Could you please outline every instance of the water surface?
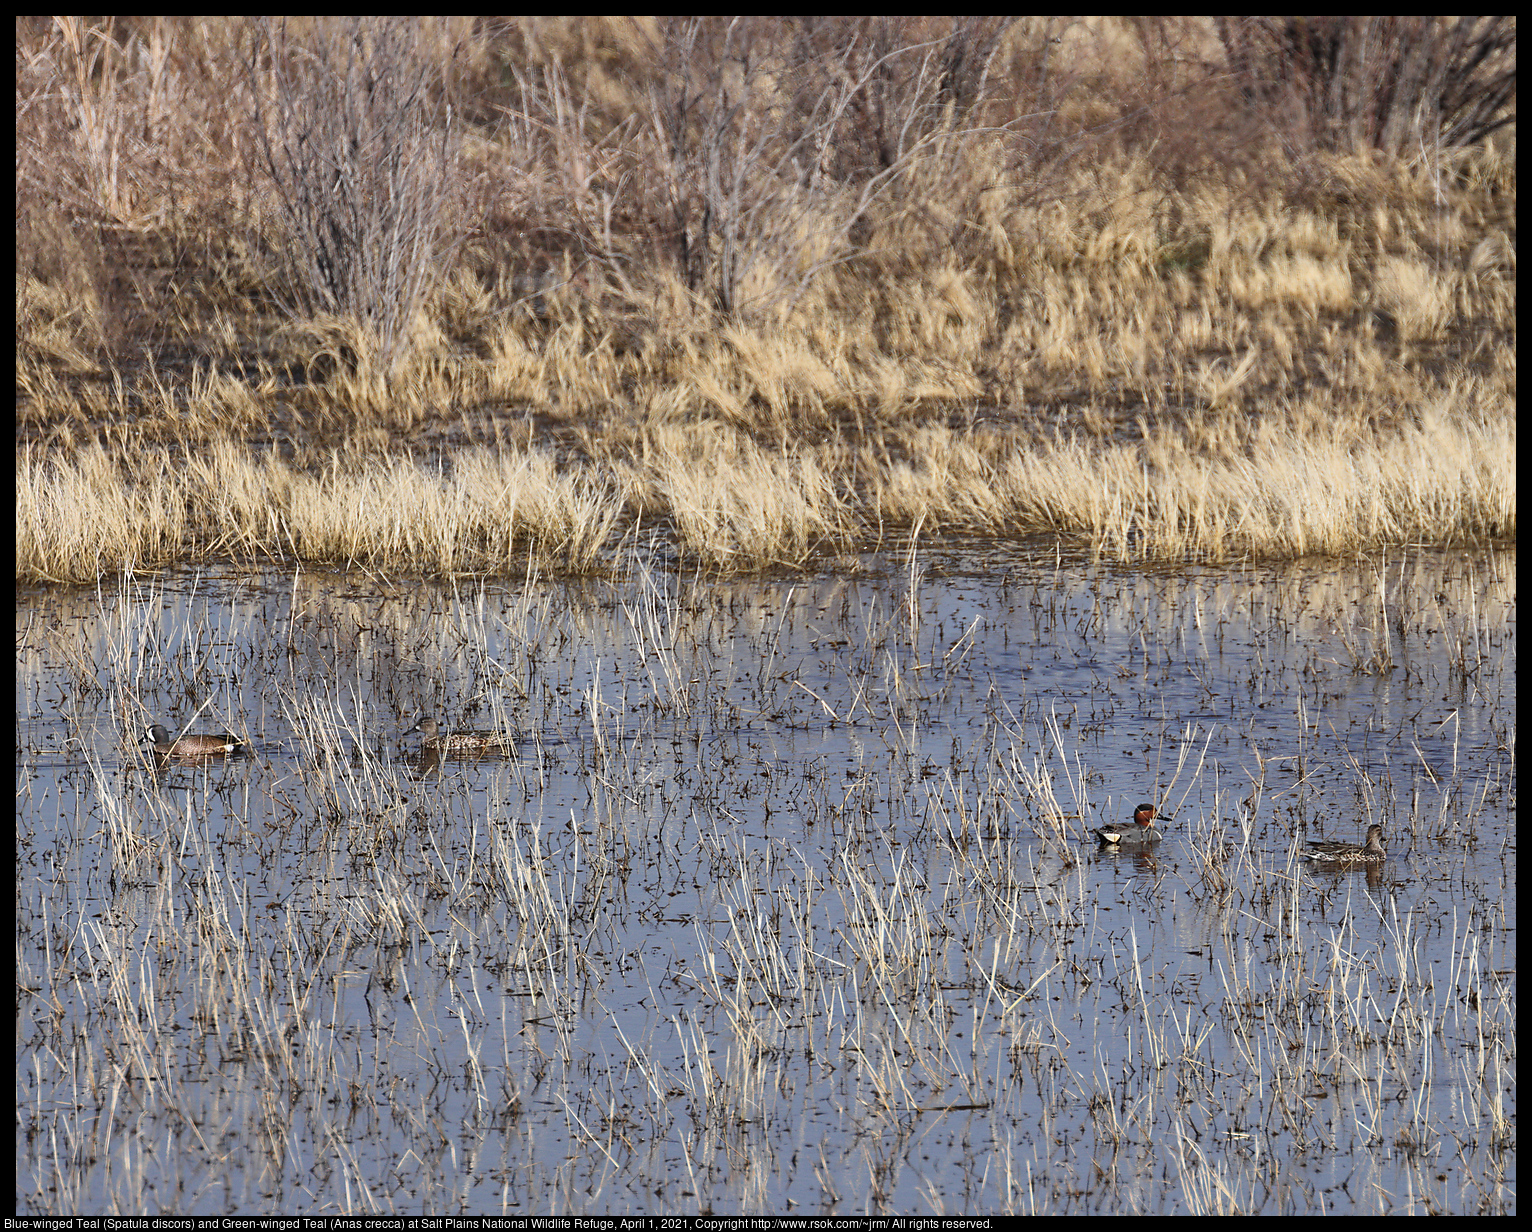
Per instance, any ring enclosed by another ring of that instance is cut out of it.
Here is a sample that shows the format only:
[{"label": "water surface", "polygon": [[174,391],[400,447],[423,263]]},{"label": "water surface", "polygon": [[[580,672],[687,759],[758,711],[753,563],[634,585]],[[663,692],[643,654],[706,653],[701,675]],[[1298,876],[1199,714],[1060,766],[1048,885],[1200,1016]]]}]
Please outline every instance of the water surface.
[{"label": "water surface", "polygon": [[[627,580],[430,587],[351,575],[186,577],[101,591],[18,595],[18,1210],[23,1213],[1382,1213],[1514,1213],[1515,553],[1410,552],[1267,567],[1131,570],[998,543],[867,559],[855,574],[702,584],[639,569]],[[396,737],[421,715],[520,733],[511,755],[442,759]],[[144,726],[248,734],[251,756],[161,767],[144,757]],[[1099,852],[1091,832],[1147,799],[1175,818],[1152,854]],[[1361,840],[1370,821],[1384,825],[1387,861],[1353,869],[1312,868],[1296,855],[1310,838]]]}]

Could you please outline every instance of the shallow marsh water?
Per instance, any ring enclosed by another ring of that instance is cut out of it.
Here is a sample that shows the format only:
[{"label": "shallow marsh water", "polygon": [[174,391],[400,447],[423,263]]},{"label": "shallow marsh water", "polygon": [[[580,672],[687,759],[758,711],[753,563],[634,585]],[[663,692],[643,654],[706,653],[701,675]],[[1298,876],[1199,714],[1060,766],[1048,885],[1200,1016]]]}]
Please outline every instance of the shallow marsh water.
[{"label": "shallow marsh water", "polygon": [[[1515,1213],[1515,552],[1419,552],[1268,567],[1130,570],[999,543],[869,559],[857,575],[697,584],[640,568],[624,581],[429,588],[345,575],[230,576],[18,596],[18,1212],[217,1213]],[[511,755],[441,760],[396,737],[422,714],[521,733]],[[157,767],[139,734],[153,721],[251,736],[251,756]],[[1175,817],[1152,854],[1098,852],[1090,832],[1147,799]],[[1361,840],[1369,821],[1383,824],[1389,859],[1361,869],[1315,869],[1296,856],[1309,838]]]}]

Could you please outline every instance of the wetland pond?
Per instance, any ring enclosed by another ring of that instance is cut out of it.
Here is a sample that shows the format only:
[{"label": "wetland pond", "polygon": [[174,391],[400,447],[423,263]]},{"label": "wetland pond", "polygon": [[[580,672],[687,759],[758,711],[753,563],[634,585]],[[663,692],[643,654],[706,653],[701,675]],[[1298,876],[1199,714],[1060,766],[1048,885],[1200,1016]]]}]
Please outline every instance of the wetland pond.
[{"label": "wetland pond", "polygon": [[[17,594],[17,1207],[19,1214],[647,1214],[1322,1213],[1515,1214],[1515,550],[1413,551],[1262,566],[1124,568],[1013,544],[970,544],[863,558],[857,572],[705,583],[639,564],[623,579],[435,586],[340,574],[216,574]],[[150,723],[249,738],[244,755],[156,762],[143,736]],[[420,719],[517,733],[509,749],[443,757],[402,733]],[[1164,840],[1143,852],[1099,850],[1092,832],[1144,801],[1167,813]],[[1311,839],[1357,841],[1381,823],[1387,860],[1330,868],[1300,858]]]}]

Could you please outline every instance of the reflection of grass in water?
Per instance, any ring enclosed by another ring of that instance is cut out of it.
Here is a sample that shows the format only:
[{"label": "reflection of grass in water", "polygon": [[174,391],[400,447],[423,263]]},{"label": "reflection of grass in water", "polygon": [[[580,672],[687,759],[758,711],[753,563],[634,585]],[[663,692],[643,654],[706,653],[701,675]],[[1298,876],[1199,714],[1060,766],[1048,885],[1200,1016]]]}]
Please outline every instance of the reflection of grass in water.
[{"label": "reflection of grass in water", "polygon": [[[237,1155],[203,1133],[176,1153],[190,1192],[221,1193],[231,1165],[289,1204],[308,1197],[293,1142],[365,1183],[377,1148],[404,1164],[415,1194],[463,1193],[466,1166],[425,1142],[497,1142],[531,1205],[590,1211],[677,1182],[715,1203],[751,1184],[769,1195],[808,1106],[827,1161],[821,1183],[898,1204],[905,1181],[852,1168],[871,1135],[897,1152],[956,1114],[984,1121],[971,1179],[987,1206],[1077,1210],[1080,1185],[1139,1186],[1160,1175],[1191,1211],[1310,1206],[1289,1165],[1321,1145],[1346,1173],[1386,1145],[1405,1172],[1454,1141],[1462,1168],[1429,1190],[1439,1210],[1505,1207],[1492,1173],[1515,1133],[1502,1067],[1514,1064],[1514,996],[1503,980],[1508,919],[1474,908],[1443,938],[1356,875],[1309,880],[1265,825],[1282,793],[1267,786],[1266,766],[1318,758],[1312,746],[1248,749],[1254,781],[1210,792],[1206,737],[1153,717],[1160,671],[1195,669],[1216,706],[1241,673],[1213,673],[1234,614],[1259,610],[1249,692],[1275,691],[1270,673],[1345,684],[1368,670],[1306,641],[1302,628],[1359,625],[1334,643],[1360,645],[1384,607],[1396,640],[1482,647],[1474,675],[1491,698],[1512,625],[1514,582],[1430,566],[1274,579],[1254,606],[1243,588],[1196,610],[1205,638],[1154,634],[1158,592],[1181,584],[1149,573],[1096,578],[1093,604],[1148,632],[1156,653],[1115,677],[1122,694],[1096,715],[1030,698],[976,726],[939,775],[907,756],[921,727],[946,723],[952,671],[983,674],[973,626],[912,619],[900,584],[855,605],[840,586],[797,611],[785,589],[682,585],[671,573],[647,572],[612,600],[382,600],[373,592],[301,582],[276,630],[254,621],[200,638],[193,620],[156,632],[161,591],[130,594],[98,647],[74,619],[50,635],[63,671],[165,715],[190,687],[227,678],[270,680],[294,742],[224,776],[199,770],[124,786],[98,761],[88,775],[111,870],[128,895],[87,920],[19,894],[18,1190],[79,1208],[151,1205],[154,1168],[108,1168],[126,1146],[216,1105]],[[1107,799],[1084,724],[1127,717],[1149,746],[1146,764],[1179,824],[1160,851],[1092,880],[1091,824],[1136,800]],[[428,699],[468,723],[529,734],[505,762],[436,766],[422,779],[390,749],[403,723],[362,698],[367,688]],[[804,727],[811,720],[855,735],[860,760],[775,761],[758,747],[772,727]],[[1439,770],[1457,834],[1474,832],[1505,780],[1456,755]],[[56,1159],[47,1143],[109,1115],[123,1083],[135,1083],[135,1122],[92,1151]],[[812,624],[816,659],[843,645],[811,696],[793,686],[802,647],[783,625]],[[54,834],[56,864],[87,868],[98,836],[85,824]],[[571,643],[622,663],[620,678],[585,679],[570,661]],[[1208,970],[1200,981],[1166,973],[1168,949],[1192,945]],[[579,803],[543,803],[554,760],[572,769]],[[1369,797],[1357,827],[1409,807],[1393,787]],[[1062,610],[1035,618],[1039,654],[1067,639]],[[1036,614],[1057,584],[1043,576],[1011,601]],[[1327,685],[1302,714],[1303,731],[1325,730]],[[792,806],[758,829],[763,792]],[[1417,839],[1423,858],[1448,859],[1461,846]],[[1189,821],[1178,803],[1195,791],[1213,804]],[[1462,1058],[1450,1075],[1433,1068],[1438,1044]],[[538,1147],[552,1118],[558,1159]],[[477,1179],[501,1157],[474,1155]]]},{"label": "reflection of grass in water", "polygon": [[[1473,27],[1488,55],[1441,66],[1455,110],[1382,86],[1409,54],[1367,54],[1324,90],[1307,38],[1384,36],[1416,48],[1457,47],[1424,19],[1354,27],[1266,21],[909,21],[484,23],[315,20],[280,25],[125,18],[86,29],[77,18],[18,26],[18,424],[22,578],[93,580],[104,569],[249,555],[441,574],[594,569],[625,526],[664,530],[685,563],[718,573],[803,565],[901,529],[1065,532],[1116,558],[1225,558],[1514,536],[1514,160],[1493,144],[1453,145],[1481,104],[1494,109],[1505,27]],[[340,66],[377,61],[396,90],[370,112]],[[1324,116],[1349,91],[1399,114]],[[430,512],[423,527],[403,514],[405,498]],[[1352,153],[1367,131],[1388,153]]]}]

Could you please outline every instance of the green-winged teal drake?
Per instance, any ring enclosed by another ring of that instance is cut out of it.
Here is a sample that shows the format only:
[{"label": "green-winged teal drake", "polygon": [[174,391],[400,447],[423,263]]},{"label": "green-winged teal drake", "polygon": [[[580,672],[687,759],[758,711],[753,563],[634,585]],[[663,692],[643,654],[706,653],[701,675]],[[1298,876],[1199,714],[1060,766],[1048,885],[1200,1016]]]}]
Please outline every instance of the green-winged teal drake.
[{"label": "green-winged teal drake", "polygon": [[1308,850],[1301,853],[1304,857],[1318,862],[1341,863],[1360,863],[1382,860],[1387,856],[1381,842],[1383,830],[1381,825],[1373,824],[1368,827],[1365,844],[1359,844],[1334,841],[1309,841]]},{"label": "green-winged teal drake", "polygon": [[157,755],[166,758],[200,758],[234,753],[246,748],[246,742],[228,734],[186,734],[173,739],[164,725],[156,723],[148,728],[147,737]]},{"label": "green-winged teal drake", "polygon": [[1158,813],[1154,805],[1146,802],[1138,805],[1134,812],[1132,821],[1109,823],[1095,831],[1102,846],[1125,847],[1147,847],[1162,840],[1164,834],[1154,824],[1157,818],[1174,819]]},{"label": "green-winged teal drake", "polygon": [[515,743],[515,737],[511,734],[489,731],[461,731],[443,734],[437,721],[433,718],[423,718],[402,735],[406,737],[418,732],[423,736],[422,747],[429,750],[451,753],[485,753],[499,751],[512,747]]}]

